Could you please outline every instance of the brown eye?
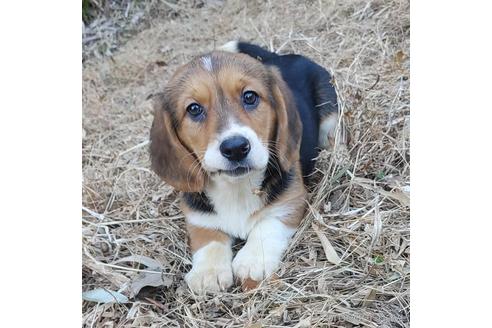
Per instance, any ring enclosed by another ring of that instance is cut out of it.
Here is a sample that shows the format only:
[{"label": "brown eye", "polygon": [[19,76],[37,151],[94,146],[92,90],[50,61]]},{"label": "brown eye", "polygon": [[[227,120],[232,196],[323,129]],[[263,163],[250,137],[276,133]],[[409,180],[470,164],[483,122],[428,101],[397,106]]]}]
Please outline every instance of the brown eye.
[{"label": "brown eye", "polygon": [[259,97],[257,93],[253,91],[245,91],[242,96],[242,100],[244,108],[247,110],[251,110],[255,109],[258,105],[259,101]]},{"label": "brown eye", "polygon": [[204,117],[204,107],[197,103],[191,103],[193,104],[188,105],[186,109],[189,114],[193,120],[198,121],[202,120]]}]

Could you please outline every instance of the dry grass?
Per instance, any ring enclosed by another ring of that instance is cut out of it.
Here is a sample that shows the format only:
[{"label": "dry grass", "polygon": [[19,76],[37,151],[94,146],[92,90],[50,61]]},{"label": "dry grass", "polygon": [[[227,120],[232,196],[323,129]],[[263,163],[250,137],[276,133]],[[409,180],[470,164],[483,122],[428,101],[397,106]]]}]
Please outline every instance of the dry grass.
[{"label": "dry grass", "polygon": [[[136,276],[142,267],[116,261],[131,255],[144,255],[163,264],[166,280],[165,286],[144,289],[127,304],[100,304],[83,302],[83,325],[89,327],[274,327],[279,326],[316,327],[409,327],[409,191],[409,1],[345,1],[267,2],[234,0],[225,4],[221,1],[179,2],[180,15],[152,18],[148,29],[139,32],[110,57],[91,57],[85,61],[83,72],[83,177],[83,273],[83,290],[99,287],[117,290]],[[161,89],[175,69],[195,55],[238,37],[284,52],[295,52],[308,56],[333,72],[342,108],[351,133],[352,141],[348,150],[338,149],[331,153],[323,152],[318,163],[319,182],[310,197],[310,210],[285,257],[277,280],[248,293],[233,289],[226,293],[201,297],[191,295],[182,278],[191,267],[183,218],[177,206],[177,194],[150,171],[148,150],[146,144],[152,119],[152,111],[147,96]],[[323,235],[327,237],[342,260],[337,266],[328,261],[321,242]]]}]

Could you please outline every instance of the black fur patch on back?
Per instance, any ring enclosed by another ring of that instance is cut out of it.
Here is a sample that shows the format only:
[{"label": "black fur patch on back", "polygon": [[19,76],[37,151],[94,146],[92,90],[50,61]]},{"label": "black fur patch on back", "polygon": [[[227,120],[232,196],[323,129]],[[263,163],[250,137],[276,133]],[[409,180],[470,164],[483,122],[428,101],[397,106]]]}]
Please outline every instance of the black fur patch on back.
[{"label": "black fur patch on back", "polygon": [[268,164],[264,179],[262,183],[261,190],[266,193],[266,205],[270,204],[281,196],[284,191],[288,189],[290,185],[293,180],[294,174],[294,167],[288,172],[282,170],[280,166],[275,160],[271,160]]},{"label": "black fur patch on back", "polygon": [[215,210],[213,205],[210,200],[205,194],[206,193],[190,192],[187,192],[183,193],[183,199],[188,206],[192,209],[196,211],[207,213],[215,213]]}]

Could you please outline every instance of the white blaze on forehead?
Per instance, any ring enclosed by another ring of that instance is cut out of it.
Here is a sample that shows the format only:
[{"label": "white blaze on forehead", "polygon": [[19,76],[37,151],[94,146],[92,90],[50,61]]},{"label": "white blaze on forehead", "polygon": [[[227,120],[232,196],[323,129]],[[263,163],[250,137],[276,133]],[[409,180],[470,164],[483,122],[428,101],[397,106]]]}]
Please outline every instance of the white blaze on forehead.
[{"label": "white blaze on forehead", "polygon": [[239,52],[238,47],[238,41],[230,41],[225,44],[219,47],[218,50],[222,50],[223,51],[237,53]]},{"label": "white blaze on forehead", "polygon": [[211,57],[207,56],[199,58],[204,69],[211,72],[213,68],[212,64],[212,60]]}]

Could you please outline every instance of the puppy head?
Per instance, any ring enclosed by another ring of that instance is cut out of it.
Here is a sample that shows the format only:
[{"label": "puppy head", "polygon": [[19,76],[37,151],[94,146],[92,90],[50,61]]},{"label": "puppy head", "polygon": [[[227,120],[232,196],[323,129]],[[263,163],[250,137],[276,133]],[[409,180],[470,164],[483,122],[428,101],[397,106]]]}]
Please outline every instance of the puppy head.
[{"label": "puppy head", "polygon": [[251,172],[264,170],[270,160],[274,159],[283,170],[289,170],[299,158],[299,151],[302,128],[293,98],[279,72],[246,55],[221,52],[213,52],[196,58],[179,69],[172,78],[162,94],[156,97],[154,120],[151,131],[151,144],[150,149],[153,169],[167,182],[179,190],[189,192],[202,190],[209,177],[224,174],[234,180],[247,176]]}]

